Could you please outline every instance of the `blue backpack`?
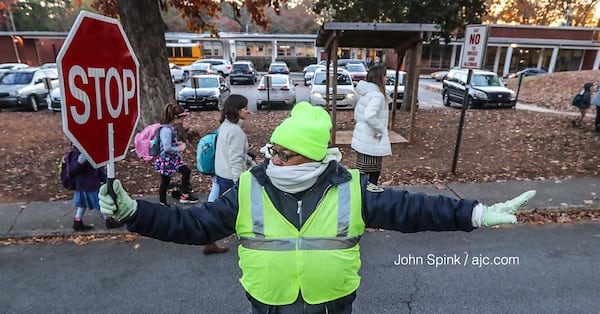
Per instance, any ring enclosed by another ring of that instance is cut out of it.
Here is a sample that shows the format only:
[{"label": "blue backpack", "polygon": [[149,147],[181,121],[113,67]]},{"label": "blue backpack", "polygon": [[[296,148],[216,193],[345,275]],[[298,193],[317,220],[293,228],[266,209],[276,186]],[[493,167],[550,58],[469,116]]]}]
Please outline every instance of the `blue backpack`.
[{"label": "blue backpack", "polygon": [[207,134],[200,139],[197,145],[197,168],[200,173],[207,175],[215,175],[215,158],[216,146],[218,134],[218,128],[215,132]]}]

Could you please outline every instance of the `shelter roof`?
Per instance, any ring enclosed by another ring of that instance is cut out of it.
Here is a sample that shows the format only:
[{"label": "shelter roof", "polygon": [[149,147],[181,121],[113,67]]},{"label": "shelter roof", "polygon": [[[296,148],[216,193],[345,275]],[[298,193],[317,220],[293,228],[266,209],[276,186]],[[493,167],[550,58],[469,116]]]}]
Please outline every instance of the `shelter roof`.
[{"label": "shelter roof", "polygon": [[394,49],[409,46],[417,40],[421,40],[430,38],[432,33],[440,32],[440,26],[436,24],[404,23],[369,23],[347,22],[326,22],[320,29],[318,33],[316,42],[317,46],[327,48],[337,38],[337,47],[374,48],[390,48]]}]

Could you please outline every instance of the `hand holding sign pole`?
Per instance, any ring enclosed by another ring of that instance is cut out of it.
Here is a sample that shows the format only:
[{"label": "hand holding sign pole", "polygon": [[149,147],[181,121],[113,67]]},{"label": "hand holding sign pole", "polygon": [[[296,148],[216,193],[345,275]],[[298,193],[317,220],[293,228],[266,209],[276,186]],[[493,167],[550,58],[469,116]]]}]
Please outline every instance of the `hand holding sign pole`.
[{"label": "hand holding sign pole", "polygon": [[113,183],[115,176],[114,163],[125,158],[132,137],[139,119],[139,63],[121,25],[117,20],[82,10],[73,25],[57,58],[62,104],[61,102],[63,131],[87,158],[94,168],[106,165],[109,191],[114,198]]}]

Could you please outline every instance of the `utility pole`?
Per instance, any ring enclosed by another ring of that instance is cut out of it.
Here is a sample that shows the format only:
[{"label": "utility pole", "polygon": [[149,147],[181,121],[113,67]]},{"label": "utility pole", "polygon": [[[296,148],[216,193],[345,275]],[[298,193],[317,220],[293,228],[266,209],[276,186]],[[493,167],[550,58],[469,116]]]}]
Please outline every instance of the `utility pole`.
[{"label": "utility pole", "polygon": [[20,55],[18,50],[17,41],[15,33],[16,33],[16,29],[12,13],[12,8],[9,7],[8,11],[9,13],[9,17],[12,28],[13,35],[11,35],[11,39],[13,43],[13,45],[18,63],[21,63],[21,60]]}]

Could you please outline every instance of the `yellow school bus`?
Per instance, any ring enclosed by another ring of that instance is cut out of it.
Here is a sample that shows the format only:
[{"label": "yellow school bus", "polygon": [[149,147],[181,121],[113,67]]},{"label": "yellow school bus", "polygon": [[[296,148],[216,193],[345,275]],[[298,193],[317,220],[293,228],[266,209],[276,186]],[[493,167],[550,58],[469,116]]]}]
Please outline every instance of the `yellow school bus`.
[{"label": "yellow school bus", "polygon": [[202,58],[202,43],[167,43],[167,52],[169,63],[173,63],[179,66],[183,66],[188,65],[192,63],[197,60]]}]

